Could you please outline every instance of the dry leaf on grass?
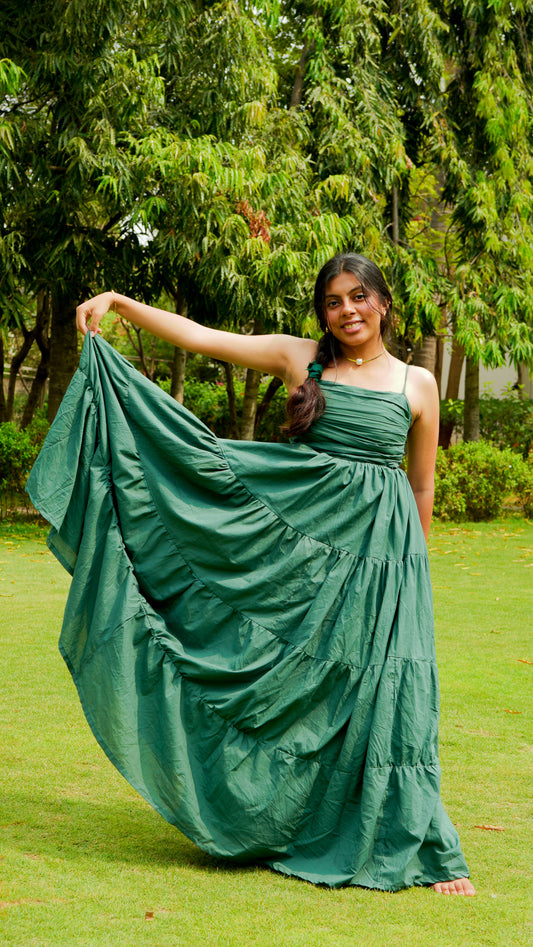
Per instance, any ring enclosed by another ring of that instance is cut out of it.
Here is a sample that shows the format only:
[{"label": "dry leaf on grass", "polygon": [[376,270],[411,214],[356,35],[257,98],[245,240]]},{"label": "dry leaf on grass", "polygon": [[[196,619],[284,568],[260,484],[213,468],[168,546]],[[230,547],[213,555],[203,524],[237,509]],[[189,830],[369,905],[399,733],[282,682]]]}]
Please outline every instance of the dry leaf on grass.
[{"label": "dry leaf on grass", "polygon": [[474,826],[475,828],[490,831],[504,831],[504,828],[501,826],[492,825],[488,824],[479,824]]}]

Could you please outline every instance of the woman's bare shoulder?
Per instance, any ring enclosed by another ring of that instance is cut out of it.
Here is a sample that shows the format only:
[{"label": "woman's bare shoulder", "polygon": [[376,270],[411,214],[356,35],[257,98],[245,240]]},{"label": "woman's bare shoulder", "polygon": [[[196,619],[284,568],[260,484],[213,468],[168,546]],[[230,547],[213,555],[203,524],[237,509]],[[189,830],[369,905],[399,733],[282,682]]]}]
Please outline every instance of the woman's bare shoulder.
[{"label": "woman's bare shoulder", "polygon": [[432,373],[423,367],[409,365],[405,389],[407,397],[410,403],[414,420],[424,417],[431,418],[433,423],[434,419],[438,418],[439,408],[439,395],[436,380]]},{"label": "woman's bare shoulder", "polygon": [[423,392],[433,392],[437,390],[437,384],[434,375],[428,370],[420,366],[409,365],[408,372],[408,382],[414,387]]}]

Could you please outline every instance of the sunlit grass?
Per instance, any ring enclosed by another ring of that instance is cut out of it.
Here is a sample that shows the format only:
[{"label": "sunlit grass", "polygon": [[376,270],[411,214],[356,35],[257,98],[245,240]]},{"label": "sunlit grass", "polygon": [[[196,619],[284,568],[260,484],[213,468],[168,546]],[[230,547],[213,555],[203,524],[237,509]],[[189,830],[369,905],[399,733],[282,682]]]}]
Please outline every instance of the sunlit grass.
[{"label": "sunlit grass", "polygon": [[2,765],[0,772],[0,800],[3,824],[0,857],[0,940],[21,947],[153,945],[159,947],[207,945],[305,947],[476,945],[529,945],[533,938],[528,916],[530,908],[531,708],[533,581],[533,525],[518,519],[489,524],[454,526],[435,524],[430,541],[442,692],[441,753],[444,771],[443,798],[458,829],[479,895],[474,899],[436,897],[430,890],[413,889],[393,895],[359,889],[325,890],[254,867],[235,867],[209,858],[160,818],[126,784],[103,755],[85,723],[70,677],[56,649],[69,578],[44,547],[45,530],[35,525],[0,525],[0,637]]}]

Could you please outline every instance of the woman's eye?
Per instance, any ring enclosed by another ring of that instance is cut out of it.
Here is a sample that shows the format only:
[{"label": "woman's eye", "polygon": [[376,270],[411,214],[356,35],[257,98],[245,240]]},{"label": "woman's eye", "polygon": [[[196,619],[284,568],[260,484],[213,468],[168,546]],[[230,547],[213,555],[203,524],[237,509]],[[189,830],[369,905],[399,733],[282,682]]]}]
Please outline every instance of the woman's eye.
[{"label": "woman's eye", "polygon": [[365,299],[366,298],[363,293],[358,293],[352,298],[354,298],[356,302],[363,302]]}]

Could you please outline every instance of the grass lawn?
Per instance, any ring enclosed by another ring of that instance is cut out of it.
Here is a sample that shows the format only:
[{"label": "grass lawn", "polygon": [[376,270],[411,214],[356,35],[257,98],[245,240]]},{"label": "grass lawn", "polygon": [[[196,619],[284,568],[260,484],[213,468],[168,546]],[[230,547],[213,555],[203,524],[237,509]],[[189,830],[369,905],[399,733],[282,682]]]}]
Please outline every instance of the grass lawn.
[{"label": "grass lawn", "polygon": [[0,523],[0,636],[2,765],[0,769],[1,844],[0,849],[0,943],[22,947],[101,947],[196,947],[272,947],[382,947],[440,947],[529,945],[533,942],[531,868],[531,714],[533,582],[533,524],[520,518],[461,526],[435,524],[430,541],[442,699],[441,736],[444,802],[459,831],[478,895],[474,898],[441,897],[426,889],[412,889],[394,894],[351,888],[332,892],[258,868],[236,868],[209,858],[148,807],[106,760],[87,727],[72,682],[56,647],[69,578],[45,547],[43,527]]}]

